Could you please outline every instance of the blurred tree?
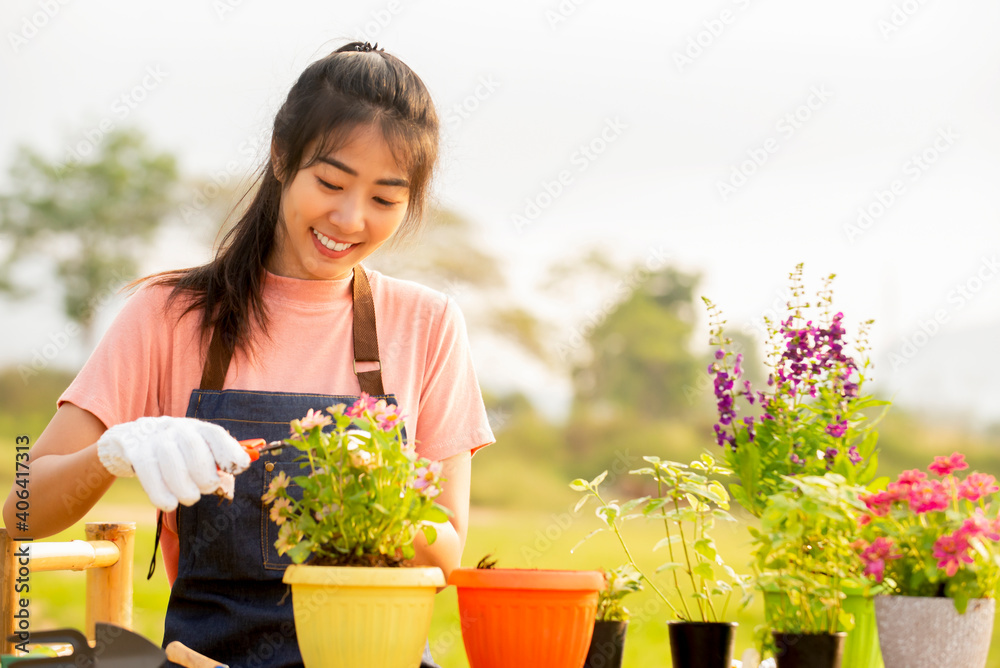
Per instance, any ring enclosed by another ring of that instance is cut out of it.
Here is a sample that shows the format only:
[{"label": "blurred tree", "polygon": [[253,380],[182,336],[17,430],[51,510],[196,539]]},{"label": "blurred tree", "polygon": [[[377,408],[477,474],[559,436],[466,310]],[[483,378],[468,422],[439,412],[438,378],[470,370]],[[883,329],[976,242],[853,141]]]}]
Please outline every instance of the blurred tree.
[{"label": "blurred tree", "polygon": [[0,262],[0,291],[18,299],[37,293],[40,285],[27,286],[14,279],[17,267],[41,261],[54,263],[55,277],[63,291],[63,312],[82,328],[87,346],[92,343],[95,308],[125,281],[136,277],[139,261],[174,204],[172,194],[178,176],[174,156],[152,150],[141,133],[134,130],[116,130],[104,136],[92,160],[56,164],[29,148],[21,147],[10,170],[12,190],[0,198],[0,234],[8,243]]},{"label": "blurred tree", "polygon": [[586,339],[587,359],[573,368],[574,414],[582,412],[599,415],[614,413],[660,419],[681,417],[690,409],[690,402],[685,396],[683,388],[697,384],[701,361],[689,351],[695,322],[691,299],[699,278],[668,266],[636,286],[628,297],[591,330]]},{"label": "blurred tree", "polygon": [[394,243],[388,245],[369,261],[372,266],[393,276],[416,281],[439,290],[459,301],[470,328],[488,331],[500,339],[511,342],[533,359],[546,363],[552,361],[543,343],[541,322],[534,314],[520,305],[510,291],[498,256],[481,248],[477,242],[478,232],[472,222],[453,211],[433,207],[428,211],[426,225],[410,243]]}]

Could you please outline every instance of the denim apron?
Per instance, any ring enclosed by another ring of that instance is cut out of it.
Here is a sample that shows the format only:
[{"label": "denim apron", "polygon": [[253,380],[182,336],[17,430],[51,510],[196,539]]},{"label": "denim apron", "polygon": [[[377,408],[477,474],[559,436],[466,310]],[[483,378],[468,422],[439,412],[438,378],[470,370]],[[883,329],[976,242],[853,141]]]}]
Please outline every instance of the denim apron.
[{"label": "denim apron", "polygon": [[[289,447],[275,453],[264,453],[250,468],[236,476],[233,502],[209,494],[193,505],[177,507],[179,554],[177,577],[172,587],[165,620],[163,647],[174,639],[232,668],[292,668],[302,666],[295,630],[290,588],[281,581],[285,567],[293,562],[286,556],[279,556],[274,546],[278,531],[261,499],[273,477],[283,471],[289,476],[300,475],[297,449]],[[321,411],[332,405],[353,403],[357,396],[221,389],[231,357],[216,329],[210,345],[200,388],[192,392],[186,415],[223,426],[236,440],[262,438],[269,442],[289,437],[289,421],[303,417],[309,409]],[[353,279],[355,369],[362,391],[396,405],[396,397],[383,391],[378,353],[373,301],[365,270],[358,264]],[[421,666],[436,668],[427,646]],[[373,371],[358,371],[358,362],[376,363]]]}]

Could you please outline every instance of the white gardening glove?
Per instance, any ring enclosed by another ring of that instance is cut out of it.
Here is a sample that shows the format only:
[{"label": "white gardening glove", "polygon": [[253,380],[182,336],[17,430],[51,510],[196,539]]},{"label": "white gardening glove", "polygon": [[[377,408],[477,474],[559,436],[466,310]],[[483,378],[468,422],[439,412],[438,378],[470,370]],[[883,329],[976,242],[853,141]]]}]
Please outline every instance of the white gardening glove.
[{"label": "white gardening glove", "polygon": [[237,440],[220,426],[192,418],[163,416],[142,418],[110,427],[97,442],[98,458],[109,472],[120,477],[136,476],[154,505],[164,511],[173,511],[179,503],[192,506],[204,494],[220,492],[229,499],[233,498],[234,476],[250,466],[250,459]]}]

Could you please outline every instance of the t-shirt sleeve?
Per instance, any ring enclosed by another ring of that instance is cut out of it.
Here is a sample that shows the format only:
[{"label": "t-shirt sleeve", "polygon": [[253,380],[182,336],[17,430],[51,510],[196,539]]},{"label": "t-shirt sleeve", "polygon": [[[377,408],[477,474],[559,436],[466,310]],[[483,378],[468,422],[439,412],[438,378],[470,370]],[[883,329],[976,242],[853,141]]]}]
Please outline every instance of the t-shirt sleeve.
[{"label": "t-shirt sleeve", "polygon": [[173,328],[166,325],[163,307],[170,288],[155,286],[142,288],[129,298],[79,373],[57,402],[57,408],[68,401],[94,414],[108,427],[145,416],[163,415],[162,381],[168,362],[166,340]]},{"label": "t-shirt sleeve", "polygon": [[419,417],[416,436],[417,452],[431,460],[442,460],[468,450],[473,452],[495,441],[488,419],[472,358],[464,318],[460,310],[451,298],[447,298],[434,335],[430,339],[425,376],[419,404]]}]

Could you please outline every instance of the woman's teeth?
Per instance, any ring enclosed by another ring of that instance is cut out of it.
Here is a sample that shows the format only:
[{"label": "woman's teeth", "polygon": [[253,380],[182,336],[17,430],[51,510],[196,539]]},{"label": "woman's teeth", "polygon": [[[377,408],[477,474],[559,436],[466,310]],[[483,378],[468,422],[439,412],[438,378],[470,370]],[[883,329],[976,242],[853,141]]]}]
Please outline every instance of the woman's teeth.
[{"label": "woman's teeth", "polygon": [[321,233],[314,229],[313,232],[316,237],[324,246],[333,251],[343,251],[356,244],[344,243],[337,243]]}]

